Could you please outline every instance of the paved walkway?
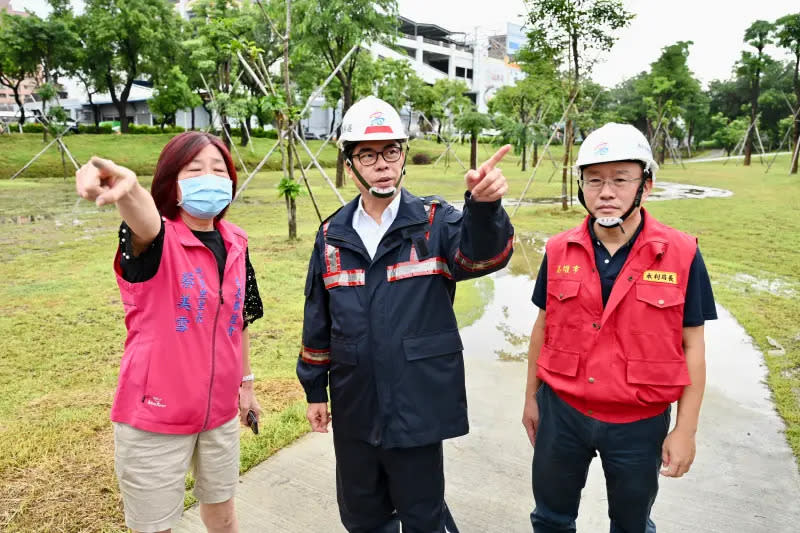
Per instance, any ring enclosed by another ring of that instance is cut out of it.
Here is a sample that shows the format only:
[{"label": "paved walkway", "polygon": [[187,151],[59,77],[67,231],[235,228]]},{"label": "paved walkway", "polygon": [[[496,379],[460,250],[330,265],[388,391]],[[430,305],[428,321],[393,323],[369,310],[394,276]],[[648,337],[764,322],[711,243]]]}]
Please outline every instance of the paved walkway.
[{"label": "paved walkway", "polygon": [[[800,475],[783,433],[785,427],[774,411],[764,380],[765,371],[761,356],[743,330],[726,310],[718,308],[720,320],[707,323],[708,385],[701,418],[696,461],[690,473],[682,479],[662,479],[660,493],[652,514],[660,533],[795,533],[800,531]],[[497,329],[518,330],[532,314],[529,298],[532,281],[502,273],[495,278],[495,292],[503,301],[491,302],[484,317],[463,331],[470,409],[471,431],[467,436],[446,442],[447,499],[462,533],[530,533],[528,515],[532,507],[530,480],[531,449],[520,422],[526,368],[523,362],[498,361],[485,342]],[[241,532],[297,533],[342,533],[335,497],[333,448],[330,435],[309,434],[244,475],[236,498]],[[582,501],[578,529],[582,533],[608,532],[604,482],[598,461],[594,461]],[[177,533],[205,532],[196,507],[186,513]],[[516,289],[523,283],[530,286],[524,291]],[[499,344],[506,342],[501,331]]]}]

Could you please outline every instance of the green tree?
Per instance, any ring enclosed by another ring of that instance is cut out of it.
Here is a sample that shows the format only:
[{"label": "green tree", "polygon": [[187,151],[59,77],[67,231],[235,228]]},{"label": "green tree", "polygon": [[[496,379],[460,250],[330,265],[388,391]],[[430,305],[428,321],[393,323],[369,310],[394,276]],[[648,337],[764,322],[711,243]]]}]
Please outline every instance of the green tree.
[{"label": "green tree", "polygon": [[[296,33],[298,45],[313,53],[321,55],[328,68],[331,73],[354,46],[361,47],[376,41],[390,42],[397,33],[397,0],[299,0],[296,5]],[[353,102],[353,77],[360,57],[359,53],[353,53],[336,75],[342,90],[342,112],[346,113]],[[337,163],[336,186],[341,187],[344,183],[344,162],[340,153]]]},{"label": "green tree", "polygon": [[[526,0],[529,26],[528,41],[531,49],[546,56],[560,59],[568,74],[569,97],[568,102],[577,99],[582,75],[589,75],[593,65],[601,53],[610,50],[616,39],[614,33],[628,24],[634,15],[625,9],[622,0]],[[574,136],[573,123],[576,113],[572,112],[567,115],[564,138],[565,150],[562,178],[562,209],[567,210],[567,179]],[[569,50],[566,56],[560,55],[562,50]]]},{"label": "green tree", "polygon": [[461,114],[456,120],[456,125],[461,131],[470,133],[470,169],[477,169],[477,150],[478,138],[482,130],[490,128],[492,124],[491,118],[486,114],[478,112],[474,110],[470,110]]},{"label": "green tree", "polygon": [[441,143],[441,137],[450,138],[449,132],[444,130],[446,123],[465,112],[473,108],[473,103],[467,95],[469,89],[465,82],[460,80],[440,79],[433,84],[434,105],[431,110],[431,114],[438,122],[438,130],[439,136],[436,141]]},{"label": "green tree", "polygon": [[686,121],[685,115],[687,104],[701,92],[700,84],[689,69],[687,62],[691,41],[681,41],[663,48],[660,57],[651,64],[651,71],[646,75],[639,78],[636,88],[647,108],[647,129],[651,144],[654,148],[658,147],[656,156],[659,163],[663,163],[665,157],[667,137],[666,132],[671,132],[679,119]]},{"label": "green tree", "polygon": [[93,64],[94,82],[98,89],[108,91],[119,115],[122,132],[128,132],[127,103],[134,80],[146,76],[157,77],[159,73],[167,71],[169,59],[175,56],[175,38],[181,21],[169,0],[86,0],[83,28],[86,33],[83,37],[87,60]]},{"label": "green tree", "polygon": [[608,91],[609,104],[606,110],[608,113],[608,121],[618,122],[631,124],[641,131],[647,131],[648,123],[647,113],[649,108],[637,89],[644,83],[644,79],[650,74],[647,72],[642,72],[632,77],[626,79],[613,88]]},{"label": "green tree", "polygon": [[217,113],[224,131],[222,137],[225,143],[230,147],[230,128],[229,119],[236,97],[232,95],[238,70],[238,60],[235,53],[242,48],[239,39],[246,40],[251,36],[256,17],[261,18],[255,11],[247,10],[234,0],[199,0],[192,5],[192,9],[196,16],[190,21],[189,37],[183,44],[183,48],[189,52],[189,57],[197,69],[197,78],[193,81],[204,89],[206,82],[215,102],[207,106]]},{"label": "green tree", "polygon": [[762,73],[766,64],[773,61],[764,51],[765,47],[772,43],[771,35],[775,28],[772,23],[762,20],[756,20],[745,31],[744,42],[752,46],[757,50],[755,54],[743,50],[739,70],[748,77],[750,84],[750,124],[748,128],[744,151],[744,166],[750,166],[753,143],[755,136],[755,125],[758,115],[758,102],[761,88],[760,86]]},{"label": "green tree", "polygon": [[156,86],[153,97],[148,102],[150,109],[156,116],[163,132],[166,123],[174,124],[176,114],[180,110],[200,106],[201,99],[189,86],[187,77],[181,70],[179,66],[173,66],[162,79],[160,84]]},{"label": "green tree", "polygon": [[515,153],[521,154],[522,171],[526,171],[527,161],[527,147],[533,144],[533,153],[531,164],[535,165],[538,158],[538,145],[541,141],[544,131],[542,122],[546,120],[556,121],[555,110],[563,97],[561,80],[551,58],[536,54],[528,49],[523,49],[516,57],[526,75],[512,86],[505,86],[496,91],[488,103],[490,112],[500,114],[510,120],[500,120],[498,123],[505,139],[515,147]]},{"label": "green tree", "polygon": [[748,127],[747,119],[743,116],[731,121],[729,121],[723,114],[719,113],[711,117],[711,127],[713,131],[712,138],[718,146],[725,150],[727,155],[730,156],[732,151],[739,143],[742,139]]},{"label": "green tree", "polygon": [[687,129],[686,142],[687,140],[687,147],[690,151],[695,147],[698,140],[702,140],[706,138],[711,134],[710,121],[710,97],[698,87],[698,91],[691,93],[688,99],[685,103],[683,116]]},{"label": "green tree", "polygon": [[[409,105],[413,111],[416,111],[430,120],[433,116],[436,108],[439,104],[436,93],[431,85],[429,85],[419,78],[412,79],[408,89]],[[429,125],[420,115],[419,120],[419,127],[421,132],[428,132],[432,125]]]},{"label": "green tree", "polygon": [[[780,18],[775,22],[777,44],[781,47],[790,50],[794,57],[794,64],[792,81],[794,96],[794,105],[800,108],[800,13],[795,13]],[[796,148],[800,139],[800,115],[793,122],[792,148]],[[798,158],[794,159],[791,168],[790,173],[795,175],[798,171]]]},{"label": "green tree", "polygon": [[20,92],[20,88],[24,80],[35,75],[39,67],[35,50],[35,43],[32,37],[35,33],[34,21],[27,17],[0,12],[0,84],[12,90],[15,101],[19,109],[19,126],[25,123],[25,110]]}]

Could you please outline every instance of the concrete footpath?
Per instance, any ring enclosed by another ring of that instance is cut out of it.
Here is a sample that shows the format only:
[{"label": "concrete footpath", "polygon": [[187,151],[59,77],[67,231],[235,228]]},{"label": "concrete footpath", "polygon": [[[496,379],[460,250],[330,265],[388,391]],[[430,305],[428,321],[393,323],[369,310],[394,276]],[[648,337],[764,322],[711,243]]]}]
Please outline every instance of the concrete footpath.
[{"label": "concrete footpath", "polygon": [[[691,472],[679,480],[662,478],[660,493],[652,514],[660,533],[686,532],[745,533],[795,533],[800,531],[800,475],[783,433],[785,427],[775,412],[764,382],[765,370],[761,356],[745,333],[726,310],[718,308],[720,320],[707,323],[708,383],[697,441],[697,457]],[[526,316],[533,317],[528,291],[506,291],[520,281],[501,274],[497,277],[495,293],[505,299],[500,315],[492,301],[482,319],[463,331],[470,412],[471,430],[467,436],[445,442],[447,501],[462,533],[508,532],[531,532],[528,516],[533,506],[530,482],[530,465],[533,452],[520,423],[526,368],[525,363],[500,361],[485,349],[486,343],[470,343],[470,337],[488,335],[502,327],[504,317],[519,317],[515,309],[527,309]],[[309,434],[242,476],[236,501],[241,532],[310,533],[344,532],[338,517],[335,492],[334,453],[330,434]],[[577,531],[591,533],[608,531],[605,486],[599,460],[594,460],[583,496]],[[205,532],[196,506],[188,511],[176,532]]]}]

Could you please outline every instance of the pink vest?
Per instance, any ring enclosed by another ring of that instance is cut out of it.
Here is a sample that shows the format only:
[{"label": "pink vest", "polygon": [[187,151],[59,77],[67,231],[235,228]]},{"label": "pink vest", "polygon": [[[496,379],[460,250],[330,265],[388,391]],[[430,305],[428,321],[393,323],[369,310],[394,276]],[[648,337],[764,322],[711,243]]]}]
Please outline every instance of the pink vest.
[{"label": "pink vest", "polygon": [[690,268],[697,249],[696,239],[660,223],[642,209],[644,224],[615,283],[605,308],[602,304],[601,283],[595,267],[593,247],[586,223],[551,238],[546,245],[548,267],[545,340],[538,359],[538,377],[549,384],[559,397],[582,413],[606,422],[626,423],[654,416],[680,397],[684,388],[690,381],[682,344],[684,303]]},{"label": "pink vest", "polygon": [[114,265],[125,313],[127,336],[111,418],[146,431],[171,434],[189,434],[215,428],[235,417],[238,412],[238,394],[242,376],[241,359],[241,335],[246,276],[245,255],[247,236],[243,230],[223,220],[217,224],[228,254],[221,288],[215,257],[180,219],[174,221],[165,219],[163,255],[156,275],[146,282],[130,283],[121,278],[118,252]]}]

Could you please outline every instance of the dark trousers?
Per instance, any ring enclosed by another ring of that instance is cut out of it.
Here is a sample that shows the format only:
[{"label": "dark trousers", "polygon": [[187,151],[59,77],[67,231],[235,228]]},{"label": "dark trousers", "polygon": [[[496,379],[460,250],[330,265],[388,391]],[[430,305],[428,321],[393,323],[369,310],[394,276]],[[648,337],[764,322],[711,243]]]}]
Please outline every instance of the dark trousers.
[{"label": "dark trousers", "polygon": [[599,452],[606,481],[611,533],[656,533],[655,525],[649,517],[658,489],[658,479],[661,462],[661,447],[668,430],[670,419],[670,408],[654,417],[630,423],[617,424],[603,422],[584,415],[561,400],[548,385],[543,384],[537,393],[540,418],[537,430],[532,472],[532,478],[535,506],[531,519],[534,533],[575,532],[581,492],[585,485],[590,463]]},{"label": "dark trousers", "polygon": [[420,447],[385,449],[373,446],[366,442],[338,436],[335,431],[333,436],[336,458],[337,496],[341,520],[345,528],[351,533],[399,533],[401,522],[403,533],[459,533],[444,500],[444,480],[442,442]]}]

